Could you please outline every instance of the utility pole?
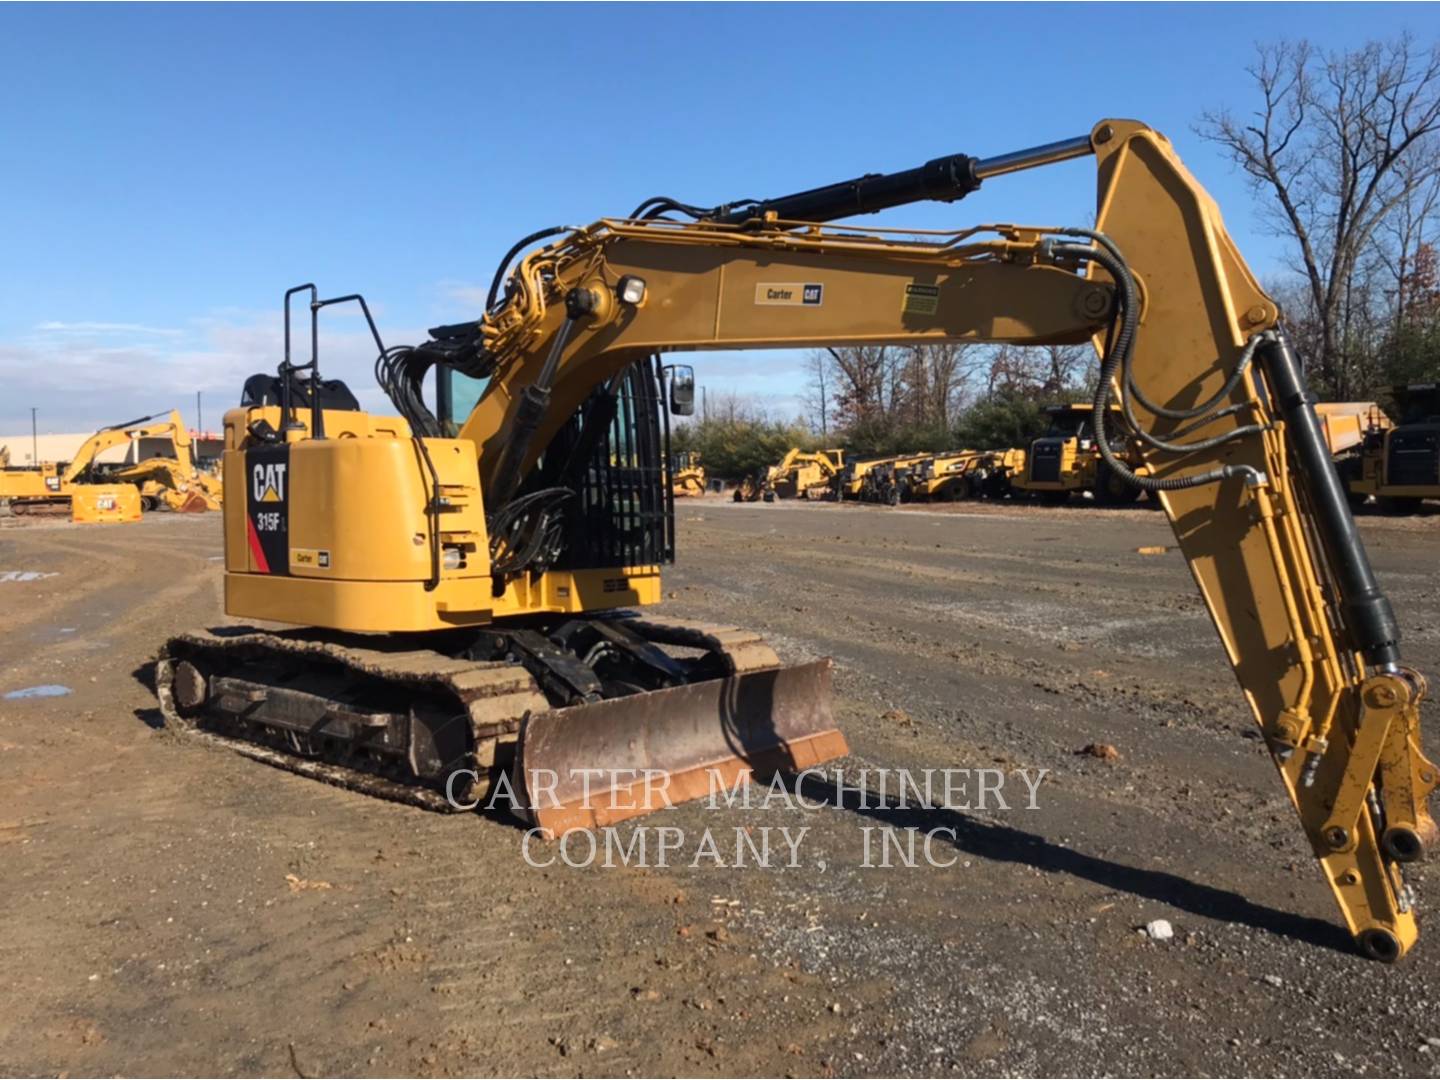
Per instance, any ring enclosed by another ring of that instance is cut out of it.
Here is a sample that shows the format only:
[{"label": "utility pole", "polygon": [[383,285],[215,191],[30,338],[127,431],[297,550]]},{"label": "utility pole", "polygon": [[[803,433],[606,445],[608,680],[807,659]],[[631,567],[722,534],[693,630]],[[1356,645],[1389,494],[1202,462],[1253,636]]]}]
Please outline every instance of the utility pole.
[{"label": "utility pole", "polygon": [[203,423],[202,392],[197,390],[196,397],[197,419],[197,436],[203,435],[204,429]]},{"label": "utility pole", "polygon": [[708,420],[708,400],[706,387],[702,384],[701,388],[702,394],[702,423]]},{"label": "utility pole", "polygon": [[38,454],[38,441],[37,408],[31,406],[32,418],[32,456],[31,465],[39,465]]}]

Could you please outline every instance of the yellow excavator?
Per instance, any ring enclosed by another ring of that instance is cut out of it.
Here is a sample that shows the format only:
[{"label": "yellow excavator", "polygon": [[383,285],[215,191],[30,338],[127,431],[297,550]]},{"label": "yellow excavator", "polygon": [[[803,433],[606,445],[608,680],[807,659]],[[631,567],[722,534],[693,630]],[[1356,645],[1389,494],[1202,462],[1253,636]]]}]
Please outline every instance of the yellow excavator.
[{"label": "yellow excavator", "polygon": [[[223,502],[223,487],[220,480],[200,469],[194,460],[192,439],[178,410],[172,410],[105,429],[90,437],[67,467],[65,475],[75,482],[98,476],[107,481],[131,484],[139,490],[144,510],[164,509],[180,512],[201,512],[219,510]],[[132,465],[113,467],[98,466],[98,457],[104,450],[128,441],[160,437],[168,438],[172,456],[153,456]]]},{"label": "yellow excavator", "polygon": [[152,457],[134,465],[121,468],[109,473],[111,479],[131,483],[139,488],[144,510],[166,510],[184,513],[194,513],[220,510],[223,504],[223,485],[219,478],[195,468],[188,470],[173,457]]},{"label": "yellow excavator", "polygon": [[[42,514],[68,511],[74,521],[138,521],[146,509],[168,509],[191,513],[221,508],[221,481],[196,467],[192,454],[192,440],[178,411],[173,410],[105,427],[88,437],[63,469],[48,463],[35,470],[8,470],[6,475],[15,474],[14,482],[0,478],[0,497],[9,496],[12,509],[19,514]],[[132,465],[113,466],[100,463],[103,452],[144,438],[168,437],[174,457],[153,457]]]},{"label": "yellow excavator", "polygon": [[777,465],[770,470],[769,487],[779,499],[813,499],[829,493],[833,480],[845,467],[845,455],[842,448],[809,452],[794,446]]},{"label": "yellow excavator", "polygon": [[30,466],[13,465],[8,447],[0,446],[0,500],[43,500],[51,498],[58,494],[60,484],[59,472],[55,463],[45,462]]},{"label": "yellow excavator", "polygon": [[[673,558],[673,522],[664,488],[668,415],[660,355],[671,351],[984,341],[1028,345],[1094,343],[1101,356],[1094,441],[1109,469],[1160,499],[1279,775],[1348,928],[1365,956],[1394,962],[1417,940],[1415,898],[1403,872],[1437,837],[1426,803],[1438,776],[1420,748],[1421,675],[1401,664],[1396,619],[1372,572],[1277,307],[1242,260],[1214,205],[1160,134],[1135,121],[1106,120],[1082,137],[989,158],[956,155],[771,200],[705,207],[652,198],[629,216],[531,234],[500,263],[481,319],[434,329],[425,344],[386,348],[358,295],[322,299],[312,284],[286,293],[286,351],[274,396],[252,397],[225,417],[225,610],[232,616],[294,626],[285,632],[234,626],[180,635],[162,647],[156,689],[168,724],[308,775],[437,809],[469,807],[486,792],[543,831],[591,828],[660,808],[763,769],[801,769],[846,752],[831,712],[829,661],[786,667],[754,633],[637,613],[661,601],[660,566]],[[998,224],[949,233],[826,227],[826,222],[926,199],[954,201],[1002,174],[1091,155],[1098,166],[1097,216],[1093,228]],[[341,301],[360,305],[376,341],[378,377],[398,415],[367,414],[318,376],[318,314]],[[312,318],[310,361],[291,361],[288,312],[295,296],[308,297]],[[693,373],[670,368],[669,412],[693,409]],[[1133,471],[1113,447],[1138,439],[1147,473]],[[432,371],[438,380],[434,412],[420,392]]]},{"label": "yellow excavator", "polygon": [[[25,517],[52,517],[66,514],[74,524],[113,524],[139,521],[143,513],[140,492],[132,484],[107,482],[101,478],[82,474],[52,462],[43,462],[31,467],[0,469],[0,500],[13,515]],[[104,431],[90,437],[77,454],[77,459],[103,435]]]}]

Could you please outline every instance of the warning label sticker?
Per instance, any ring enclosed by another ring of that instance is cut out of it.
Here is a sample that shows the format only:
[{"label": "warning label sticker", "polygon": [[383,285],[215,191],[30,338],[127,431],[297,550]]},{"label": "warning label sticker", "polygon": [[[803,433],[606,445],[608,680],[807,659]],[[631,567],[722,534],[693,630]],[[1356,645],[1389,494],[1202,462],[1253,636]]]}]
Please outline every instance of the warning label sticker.
[{"label": "warning label sticker", "polygon": [[906,285],[902,309],[903,314],[932,315],[937,314],[940,289],[938,285],[912,283]]}]

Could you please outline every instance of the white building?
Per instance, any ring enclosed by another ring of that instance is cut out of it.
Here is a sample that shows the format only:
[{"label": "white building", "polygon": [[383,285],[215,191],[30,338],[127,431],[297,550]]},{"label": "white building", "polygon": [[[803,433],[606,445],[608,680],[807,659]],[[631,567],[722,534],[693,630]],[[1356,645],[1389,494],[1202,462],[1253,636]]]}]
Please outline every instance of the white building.
[{"label": "white building", "polygon": [[[29,467],[41,462],[67,462],[73,459],[80,448],[95,432],[67,433],[41,433],[32,440],[31,431],[13,434],[0,434],[0,447],[8,447],[11,467]],[[98,461],[107,464],[132,464],[155,456],[173,456],[169,437],[136,439],[111,448],[98,455]],[[223,449],[223,435],[216,433],[198,433],[191,430],[195,457],[202,460],[220,456]]]}]

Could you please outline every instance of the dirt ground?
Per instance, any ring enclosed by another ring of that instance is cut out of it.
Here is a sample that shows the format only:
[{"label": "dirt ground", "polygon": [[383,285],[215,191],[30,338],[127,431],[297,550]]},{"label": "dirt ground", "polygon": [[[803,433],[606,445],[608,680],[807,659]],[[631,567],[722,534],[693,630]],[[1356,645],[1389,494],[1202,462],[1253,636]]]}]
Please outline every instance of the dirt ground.
[{"label": "dirt ground", "polygon": [[[835,658],[838,719],[852,746],[846,792],[812,788],[810,805],[686,806],[619,830],[671,825],[687,837],[665,866],[529,866],[520,828],[498,816],[432,814],[325,786],[162,731],[143,675],[159,643],[173,631],[221,623],[220,518],[152,515],[139,525],[102,528],[50,524],[0,528],[0,694],[53,684],[70,693],[0,700],[0,1074],[424,1075],[1435,1074],[1440,1063],[1440,926],[1393,969],[1352,953],[1179,554],[1139,555],[1170,540],[1165,520],[1150,510],[1000,507],[917,510],[703,501],[679,509],[680,565],[667,578],[667,613],[759,628],[788,660]],[[1365,519],[1361,528],[1402,621],[1409,663],[1440,673],[1439,518]],[[885,807],[858,790],[894,769],[1048,769],[1031,810],[1012,776],[1004,791],[1011,808],[938,813]],[[914,867],[875,865],[886,828],[950,829]],[[747,838],[799,834],[798,858],[736,868],[736,828]],[[1440,875],[1423,867],[1411,876],[1423,904],[1440,905]],[[1156,942],[1136,929],[1163,917],[1174,939]],[[1115,762],[1075,753],[1091,742],[1115,746]],[[1440,754],[1433,709],[1427,750]],[[696,846],[708,829],[719,859]]]}]

